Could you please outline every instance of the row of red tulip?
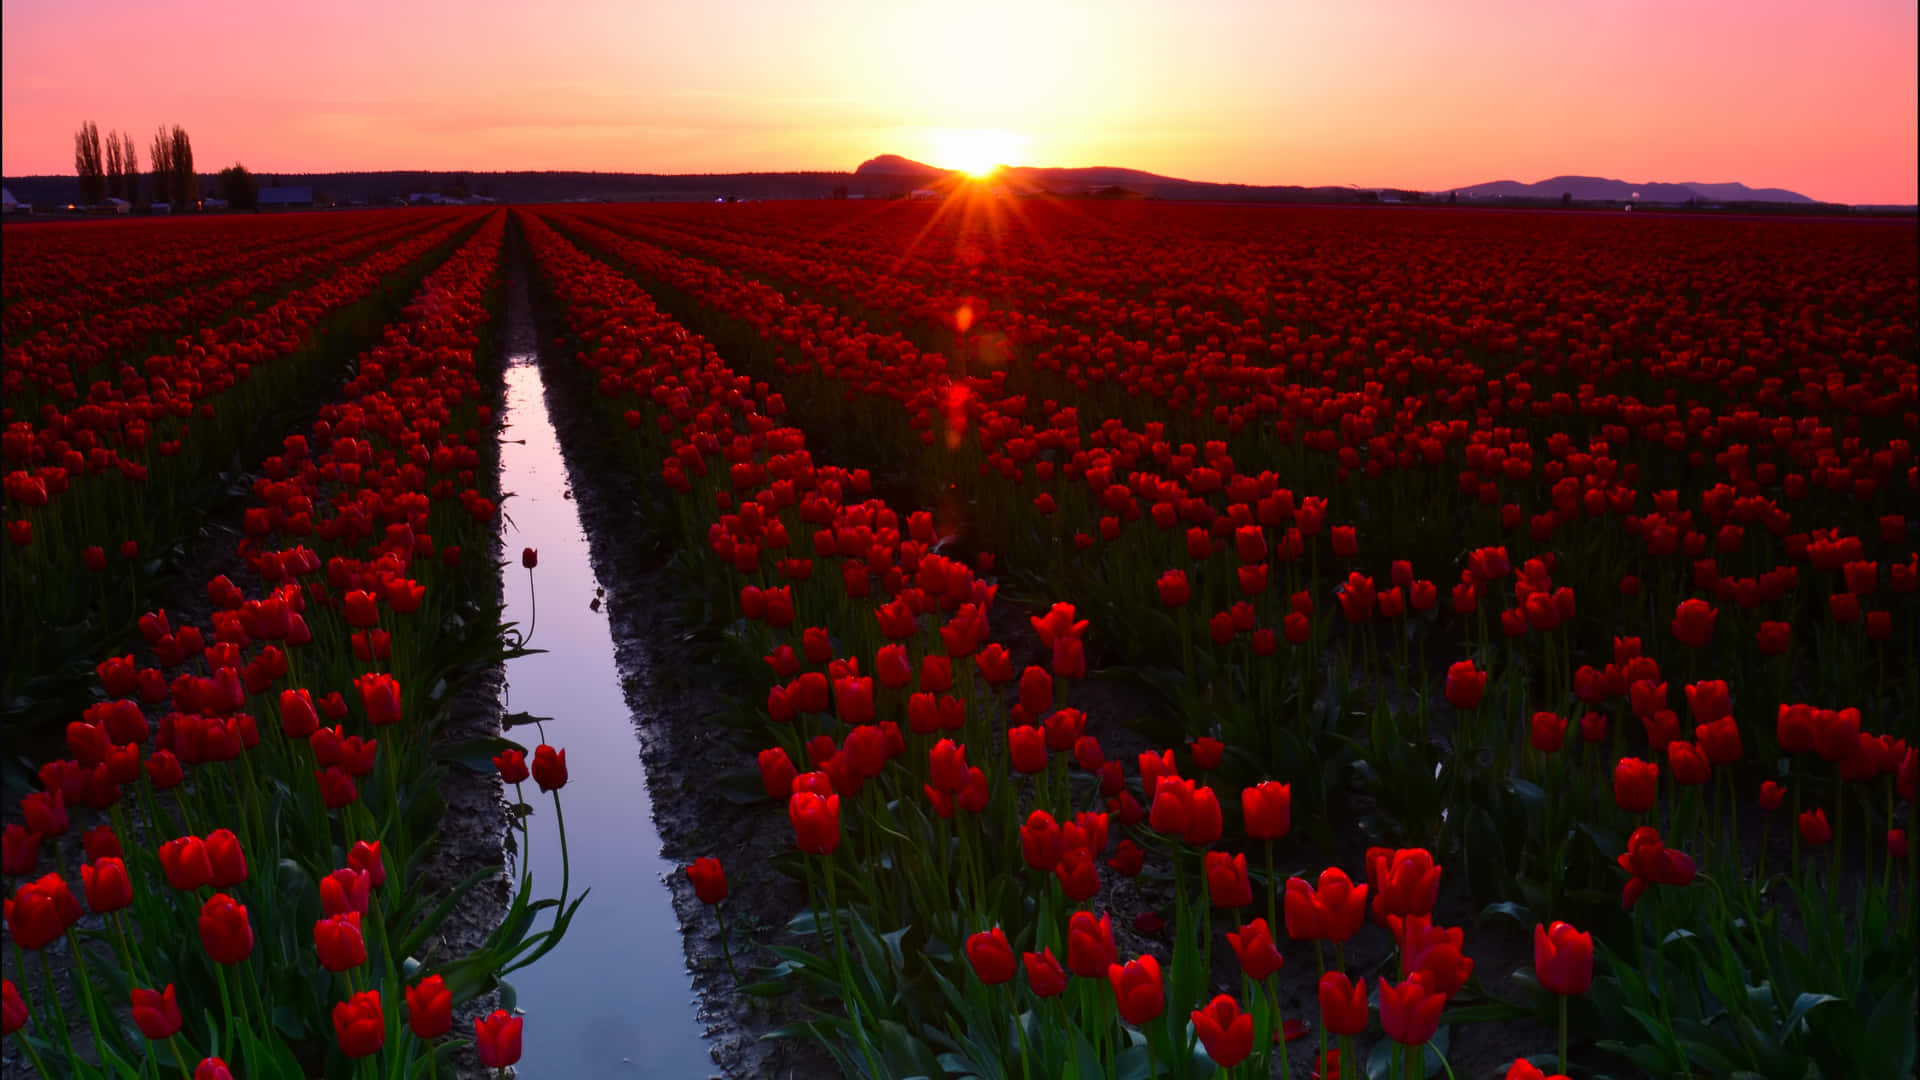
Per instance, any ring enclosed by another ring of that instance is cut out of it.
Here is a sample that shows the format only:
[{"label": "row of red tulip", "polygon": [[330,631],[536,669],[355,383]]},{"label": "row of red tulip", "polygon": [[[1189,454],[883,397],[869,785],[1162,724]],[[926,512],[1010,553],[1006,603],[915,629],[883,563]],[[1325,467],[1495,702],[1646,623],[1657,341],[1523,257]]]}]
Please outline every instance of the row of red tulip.
[{"label": "row of red tulip", "polygon": [[[32,326],[7,335],[0,380],[18,416],[30,414],[38,403],[26,390],[61,401],[76,401],[97,374],[112,374],[109,363],[135,364],[141,347],[191,334],[253,298],[271,298],[300,281],[385,244],[419,224],[357,215],[292,232],[276,230],[237,235],[223,231],[203,233],[182,229],[174,241],[198,239],[195,249],[166,251],[159,266],[144,266],[141,252],[132,252],[124,268],[132,276],[122,283],[100,282],[85,290],[62,296],[57,307],[42,299],[18,301],[6,308],[6,317]],[[23,266],[21,276],[34,272]]]},{"label": "row of red tulip", "polygon": [[[992,587],[953,585],[972,573],[902,543],[891,547],[858,522],[898,519],[834,506],[844,474],[807,463],[802,433],[773,428],[777,396],[734,377],[710,348],[661,315],[633,285],[579,254],[533,218],[529,238],[562,303],[609,408],[631,431],[657,430],[672,442],[658,449],[688,495],[693,535],[702,535],[699,507],[716,507],[714,527],[736,545],[724,564],[764,583],[759,561],[738,562],[738,545],[760,540],[779,549],[790,531],[813,527],[815,559],[847,558],[895,601],[824,607],[803,576],[781,586],[750,585],[740,594],[744,615],[772,630],[768,660],[777,678],[768,709],[782,744],[801,731],[840,725],[842,740],[827,734],[762,753],[759,764],[769,795],[786,803],[800,850],[829,860],[819,872],[831,891],[840,873],[830,862],[842,845],[842,805],[872,813],[922,788],[931,821],[975,821],[981,849],[961,842],[962,866],[976,858],[993,878],[1009,850],[1041,875],[1041,912],[1050,894],[1082,905],[1100,891],[1096,860],[1106,859],[1109,813],[1130,833],[1151,816],[1151,829],[1180,843],[1209,847],[1221,839],[1220,813],[1211,789],[1178,777],[1172,755],[1141,755],[1143,793],[1152,814],[1126,789],[1120,761],[1104,761],[1098,738],[1084,732],[1085,718],[1054,694],[1086,671],[1078,644],[1086,626],[1065,603],[1033,621],[1054,668],[1027,668],[1000,755],[992,685],[1014,682],[1004,647],[983,640]],[[1117,964],[1106,922],[1081,909],[1064,939],[1074,972],[1111,983],[1115,1011],[1157,1045],[1167,992],[1155,957]],[[1404,983],[1382,1000],[1388,1036],[1414,1046],[1430,1039],[1446,996],[1471,967],[1459,954],[1459,931],[1431,930],[1447,948],[1421,947]],[[1228,997],[1193,1011],[1195,1029],[1217,1064],[1230,1068],[1251,1054],[1253,1019]],[[1425,852],[1379,850],[1369,870],[1392,895],[1414,888],[1403,914],[1429,916],[1439,872]],[[989,986],[1010,981],[1016,961],[1003,927],[947,941]],[[1246,858],[1212,850],[1202,861],[1213,906],[1235,909],[1253,902]],[[1249,835],[1272,840],[1287,833],[1287,788],[1269,783],[1245,792]],[[1110,812],[1062,816],[1068,750],[1075,762],[1096,773]],[[1037,998],[1055,997],[1067,988],[1043,916],[1026,963]],[[1299,939],[1344,941],[1359,928],[1313,932],[1312,887],[1299,880],[1288,885],[1289,925]],[[1273,975],[1268,920],[1255,920],[1235,945],[1256,984]],[[860,640],[866,611],[893,643],[878,647],[867,676],[858,657],[835,659],[833,639]],[[688,870],[704,900],[717,904],[727,893],[724,871],[710,859]],[[936,846],[917,834],[910,843],[889,844],[892,866],[924,869]],[[867,874],[874,876],[873,847],[902,822],[892,816],[886,829],[855,821]],[[1146,851],[1129,836],[1109,862],[1126,877],[1140,872]],[[969,765],[964,745],[934,736],[944,731],[990,747],[984,765]],[[1218,768],[1220,743],[1204,738],[1194,749],[1199,768]],[[1350,1005],[1337,1019],[1336,1032],[1357,1033],[1367,1027],[1364,995],[1356,1024]],[[1018,812],[1022,776],[1035,777],[1036,804],[1029,815]],[[1176,924],[1190,945],[1211,944],[1184,918]],[[935,596],[912,584],[938,568],[941,583]],[[796,610],[828,615],[826,626],[803,625]],[[1345,878],[1336,868],[1321,878],[1328,897]],[[955,613],[945,626],[924,619],[939,606]],[[792,754],[803,753],[816,771],[798,774]],[[950,693],[979,679],[988,694]],[[1206,965],[1190,958],[1181,963],[1189,980]],[[912,745],[926,747],[926,766],[916,768]],[[725,473],[705,461],[723,457],[733,465]],[[962,924],[986,914],[962,907]],[[942,651],[913,655],[931,641]]]},{"label": "row of red tulip", "polygon": [[[72,755],[40,770],[47,790],[26,797],[23,823],[6,830],[6,875],[28,878],[5,904],[8,936],[29,951],[65,938],[101,1066],[167,1054],[179,1062],[215,1048],[247,1072],[337,1070],[383,1051],[396,1070],[412,1060],[447,1056],[452,1005],[482,991],[500,969],[528,952],[521,940],[492,940],[474,956],[416,956],[440,918],[412,880],[388,883],[390,868],[411,878],[427,842],[421,816],[438,784],[430,743],[448,704],[440,681],[460,676],[455,654],[476,644],[445,633],[452,619],[476,616],[465,593],[478,576],[497,572],[470,554],[487,550],[497,517],[480,445],[496,433],[482,343],[496,300],[505,215],[495,214],[435,272],[308,433],[290,435],[256,481],[240,547],[254,591],[219,576],[209,583],[209,626],[177,625],[162,611],[139,620],[150,657],[109,657],[97,669],[106,697],[66,730]],[[6,1021],[41,1066],[63,1060],[67,1074],[95,1075],[77,1054],[59,998],[22,999],[9,979]],[[43,844],[57,844],[81,805],[103,820],[85,833],[84,898],[113,934],[75,933],[81,910],[64,869],[34,877]],[[519,1057],[520,1019],[501,1012],[477,1022],[473,1040],[483,1066],[507,1066]],[[121,1011],[102,993],[117,981],[132,985],[130,1020],[152,1049],[128,1042]],[[564,784],[564,761],[542,746],[535,769],[544,791]],[[227,1076],[225,1061],[208,1059],[199,1075]]]}]

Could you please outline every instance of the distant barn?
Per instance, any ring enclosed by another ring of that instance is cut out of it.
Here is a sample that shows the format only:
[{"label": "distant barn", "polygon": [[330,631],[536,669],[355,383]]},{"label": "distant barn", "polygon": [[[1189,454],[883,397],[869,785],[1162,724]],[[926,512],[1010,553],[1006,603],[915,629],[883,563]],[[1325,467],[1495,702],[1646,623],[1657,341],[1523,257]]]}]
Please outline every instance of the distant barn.
[{"label": "distant barn", "polygon": [[269,187],[258,189],[258,207],[263,210],[276,209],[303,209],[312,208],[314,201],[311,187]]}]

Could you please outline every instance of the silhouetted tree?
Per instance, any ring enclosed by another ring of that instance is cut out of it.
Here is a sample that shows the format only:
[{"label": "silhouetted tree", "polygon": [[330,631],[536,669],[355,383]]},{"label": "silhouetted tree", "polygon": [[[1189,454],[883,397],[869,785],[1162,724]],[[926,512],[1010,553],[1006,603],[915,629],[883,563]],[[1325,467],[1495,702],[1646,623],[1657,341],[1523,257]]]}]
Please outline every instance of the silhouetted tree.
[{"label": "silhouetted tree", "polygon": [[96,123],[87,120],[75,136],[75,164],[82,202],[88,204],[98,203],[104,198],[107,185],[102,153],[101,140]]},{"label": "silhouetted tree", "polygon": [[188,134],[177,125],[172,128],[169,138],[171,149],[171,189],[177,202],[183,204],[195,203],[199,196],[197,175],[194,169],[193,154]]},{"label": "silhouetted tree", "polygon": [[1457,191],[1450,191],[1447,200],[1450,205],[1457,203]]},{"label": "silhouetted tree", "polygon": [[137,153],[132,135],[128,133],[119,133],[118,138],[121,145],[121,158],[123,197],[130,202],[139,202],[140,180]]},{"label": "silhouetted tree", "polygon": [[155,134],[150,146],[150,159],[153,201],[172,204],[178,197],[173,184],[172,141],[163,125]]},{"label": "silhouetted tree", "polygon": [[1564,207],[1571,207],[1573,200],[1572,192],[1563,192],[1561,199],[1561,205]]},{"label": "silhouetted tree", "polygon": [[117,131],[110,131],[106,137],[104,145],[105,152],[104,163],[104,185],[106,196],[119,199],[122,195],[123,166],[121,145]]},{"label": "silhouetted tree", "polygon": [[240,162],[221,171],[218,177],[218,188],[221,198],[226,200],[230,208],[237,210],[257,208],[257,182],[251,173]]}]

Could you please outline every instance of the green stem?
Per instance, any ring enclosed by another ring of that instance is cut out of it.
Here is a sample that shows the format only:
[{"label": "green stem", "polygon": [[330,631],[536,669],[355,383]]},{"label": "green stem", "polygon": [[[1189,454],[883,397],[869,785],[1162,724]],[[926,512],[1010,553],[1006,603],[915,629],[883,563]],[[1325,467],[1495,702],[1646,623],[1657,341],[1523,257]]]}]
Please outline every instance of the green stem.
[{"label": "green stem", "polygon": [[851,1018],[870,1076],[878,1080],[882,1075],[876,1065],[866,1031],[859,1016],[859,997],[855,990],[849,965],[846,944],[837,918],[837,896],[836,875],[831,862],[831,856],[827,856],[827,863],[824,867],[830,922],[832,926],[836,953],[844,993],[851,1012],[855,1014]]},{"label": "green stem", "polygon": [[78,970],[81,995],[96,1049],[100,1055],[104,1065],[110,1052],[103,1037],[98,1015],[98,1010],[94,997],[94,987],[80,942],[70,927],[64,934]]},{"label": "green stem", "polygon": [[1558,1071],[1563,1075],[1567,1075],[1568,1039],[1568,1000],[1566,994],[1558,995]]},{"label": "green stem", "polygon": [[68,1060],[76,1062],[80,1060],[74,1049],[71,1039],[71,1027],[59,998],[52,976],[50,960],[43,948],[41,951],[43,984],[49,1001],[53,1004],[56,1016],[56,1022],[63,1044],[66,1048]]},{"label": "green stem", "polygon": [[1021,1020],[1012,981],[1004,983],[1009,1004],[1010,1012],[1016,1032],[1020,1055],[1022,1077],[1026,1080],[1031,1080],[1030,1065],[1031,1056],[1025,1035],[1024,1024]]}]

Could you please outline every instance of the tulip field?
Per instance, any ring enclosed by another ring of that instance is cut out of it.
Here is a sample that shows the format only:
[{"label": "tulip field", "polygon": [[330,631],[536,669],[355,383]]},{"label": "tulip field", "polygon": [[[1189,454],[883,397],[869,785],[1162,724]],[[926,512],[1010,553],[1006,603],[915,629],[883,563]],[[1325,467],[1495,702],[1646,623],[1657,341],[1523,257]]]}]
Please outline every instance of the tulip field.
[{"label": "tulip field", "polygon": [[[526,813],[561,815],[565,752],[509,731],[451,742],[469,679],[528,646],[499,608],[501,520],[514,510],[494,471],[503,264],[522,259],[538,299],[543,377],[589,401],[593,470],[630,477],[672,548],[669,604],[725,706],[698,748],[716,806],[779,842],[770,859],[711,849],[684,870],[724,960],[724,994],[760,1003],[761,1036],[805,1045],[822,1071],[876,1078],[1905,1077],[1915,1072],[1920,824],[1919,234],[1910,222],[1020,200],[964,189],[941,202],[580,205],[8,228],[5,258],[5,724],[34,760],[6,807],[6,1036],[41,1076],[428,1076],[519,1065],[522,1023],[507,975],[553,950],[578,904],[617,904],[579,859],[537,886],[521,860],[425,887],[449,778],[496,782],[522,848]],[[501,918],[451,949],[446,920],[490,875],[504,876]]]}]

